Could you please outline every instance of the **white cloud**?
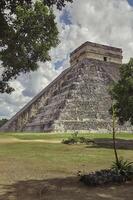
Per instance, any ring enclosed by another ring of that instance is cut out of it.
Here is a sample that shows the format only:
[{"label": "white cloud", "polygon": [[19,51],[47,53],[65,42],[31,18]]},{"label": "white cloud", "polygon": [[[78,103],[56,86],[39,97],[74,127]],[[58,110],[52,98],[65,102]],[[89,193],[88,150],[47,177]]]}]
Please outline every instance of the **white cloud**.
[{"label": "white cloud", "polygon": [[[61,42],[57,48],[51,50],[52,63],[48,62],[44,64],[40,63],[40,67],[38,71],[30,73],[31,74],[21,76],[11,84],[15,84],[16,91],[11,94],[12,95],[2,94],[0,96],[0,113],[1,117],[5,110],[5,116],[10,116],[14,114],[25,104],[36,94],[42,89],[58,75],[64,68],[69,67],[69,53],[72,51],[84,42],[88,40],[93,42],[106,44],[118,47],[122,47],[124,52],[124,62],[127,61],[131,57],[133,57],[133,19],[133,8],[128,4],[127,0],[79,0],[75,0],[73,4],[70,4],[65,8],[70,14],[72,24],[66,25],[62,22],[60,24],[60,17],[63,13],[56,10],[55,11],[57,17],[58,27],[60,34],[60,40]],[[61,68],[56,70],[54,64],[56,62],[60,60],[64,60],[64,64]]]},{"label": "white cloud", "polygon": [[23,95],[26,96],[32,97],[34,96],[41,91],[44,87],[50,83],[52,79],[53,79],[59,74],[60,70],[55,70],[54,66],[49,62],[45,63],[39,63],[39,67],[38,71],[30,73],[30,74],[23,76],[19,79],[24,88],[24,90],[22,92]]},{"label": "white cloud", "polygon": [[[71,16],[73,16],[72,20],[74,24],[78,27],[76,32],[77,38],[75,38],[75,41],[79,41],[78,40],[83,42],[87,40],[90,41],[102,43],[115,46],[122,47],[124,52],[124,61],[127,61],[133,54],[133,47],[132,43],[133,31],[133,8],[128,4],[127,0],[109,0],[111,1],[105,0],[97,0],[99,1],[93,0],[78,0],[71,6],[70,10]],[[72,27],[73,30],[76,27]]]},{"label": "white cloud", "polygon": [[22,94],[23,87],[22,86],[20,82],[16,80],[12,82],[11,81],[11,85],[13,88],[14,86],[16,90],[11,95],[4,93],[6,94],[0,94],[0,114],[1,118],[6,117],[10,117],[22,107],[29,99],[28,97],[24,98]]}]

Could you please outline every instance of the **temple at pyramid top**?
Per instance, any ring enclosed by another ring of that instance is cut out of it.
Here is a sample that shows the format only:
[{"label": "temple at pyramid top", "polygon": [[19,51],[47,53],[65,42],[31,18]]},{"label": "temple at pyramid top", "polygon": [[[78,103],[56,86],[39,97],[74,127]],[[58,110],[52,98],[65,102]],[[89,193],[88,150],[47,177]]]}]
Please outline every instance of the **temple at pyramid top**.
[{"label": "temple at pyramid top", "polygon": [[75,65],[76,64],[80,61],[81,61],[85,58],[90,58],[92,59],[104,61],[113,63],[120,64],[122,63],[122,49],[120,48],[113,47],[99,44],[90,42],[87,41],[75,50],[70,54],[70,60],[71,66]]}]

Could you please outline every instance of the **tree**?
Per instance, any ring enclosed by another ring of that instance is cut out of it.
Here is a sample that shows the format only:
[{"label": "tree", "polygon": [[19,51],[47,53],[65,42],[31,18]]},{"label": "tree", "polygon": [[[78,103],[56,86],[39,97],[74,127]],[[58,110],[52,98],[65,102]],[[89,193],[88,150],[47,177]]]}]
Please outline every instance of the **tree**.
[{"label": "tree", "polygon": [[111,95],[114,101],[115,101],[114,106],[116,117],[118,117],[120,124],[125,124],[123,123],[127,121],[131,122],[132,125],[133,123],[133,58],[131,58],[129,62],[126,64],[122,64],[122,66],[120,68],[120,80],[116,83],[113,86],[111,90]]},{"label": "tree", "polygon": [[112,103],[112,127],[113,141],[113,147],[114,151],[115,159],[116,164],[118,165],[119,161],[117,150],[116,145],[116,114],[115,110],[114,103]]},{"label": "tree", "polygon": [[39,61],[44,62],[50,60],[49,51],[52,47],[56,47],[59,43],[58,36],[58,31],[57,26],[55,21],[55,17],[53,13],[52,6],[56,5],[58,9],[62,9],[65,5],[66,2],[72,2],[72,0],[44,0],[40,1],[24,0],[1,0],[0,5],[0,25],[1,29],[0,34],[0,59],[2,63],[0,69],[2,73],[0,81],[0,93],[11,93],[14,89],[9,86],[9,81],[17,77],[22,73],[26,73],[32,71],[37,70]]},{"label": "tree", "polygon": [[112,96],[112,106],[110,110],[110,112],[112,115],[112,119],[113,123],[112,125],[113,141],[113,147],[115,156],[115,160],[116,166],[119,166],[119,159],[116,146],[116,132],[115,128],[116,120],[117,117],[121,125],[125,123],[123,122],[130,121],[132,125],[133,123],[133,59],[131,58],[129,62],[126,64],[122,64],[120,68],[120,78],[118,82],[113,84],[110,90],[111,98]]},{"label": "tree", "polygon": [[49,7],[55,5],[57,6],[57,9],[61,10],[63,6],[64,8],[66,4],[66,2],[68,2],[72,3],[74,1],[72,0],[43,0],[43,2],[47,4]]},{"label": "tree", "polygon": [[0,120],[0,127],[2,127],[8,120],[4,118]]}]

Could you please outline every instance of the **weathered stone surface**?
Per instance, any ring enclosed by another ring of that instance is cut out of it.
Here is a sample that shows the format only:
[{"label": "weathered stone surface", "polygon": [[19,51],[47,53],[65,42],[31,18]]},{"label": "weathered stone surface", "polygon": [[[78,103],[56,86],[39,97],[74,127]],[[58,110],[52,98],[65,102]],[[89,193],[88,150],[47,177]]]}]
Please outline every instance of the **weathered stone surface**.
[{"label": "weathered stone surface", "polygon": [[81,61],[85,58],[90,58],[99,60],[104,61],[102,60],[109,62],[120,64],[122,63],[122,49],[114,47],[113,47],[102,45],[95,43],[90,42],[86,42],[83,44],[71,53],[70,58],[71,58],[70,60],[71,66],[72,66]]},{"label": "weathered stone surface", "polygon": [[[49,131],[71,131],[78,130],[82,132],[90,131],[95,132],[110,132],[112,128],[112,121],[108,111],[111,105],[111,100],[110,96],[108,92],[108,88],[111,82],[119,80],[119,68],[122,58],[122,51],[121,49],[104,46],[102,51],[102,45],[97,47],[96,44],[89,46],[88,47],[89,43],[85,43],[82,50],[82,46],[75,51],[71,55],[71,62],[72,66],[61,73],[62,74],[58,77],[48,86],[30,102],[23,108],[10,120],[0,129],[3,131],[30,131],[35,132],[42,131],[40,132]],[[131,131],[133,128],[129,125],[125,125],[123,128],[118,125],[117,128],[120,131]],[[89,49],[93,50],[95,57],[90,58],[90,54]],[[78,62],[73,60],[76,55],[79,56]],[[110,59],[105,61],[104,56],[110,56]],[[83,50],[85,50],[86,47],[87,51],[84,55]],[[100,57],[96,55],[101,51]],[[80,57],[82,51],[82,60]],[[89,53],[89,56],[87,56],[87,52]],[[91,49],[94,45],[95,48]],[[101,59],[103,55],[103,61]],[[117,58],[117,60],[113,58]]]}]

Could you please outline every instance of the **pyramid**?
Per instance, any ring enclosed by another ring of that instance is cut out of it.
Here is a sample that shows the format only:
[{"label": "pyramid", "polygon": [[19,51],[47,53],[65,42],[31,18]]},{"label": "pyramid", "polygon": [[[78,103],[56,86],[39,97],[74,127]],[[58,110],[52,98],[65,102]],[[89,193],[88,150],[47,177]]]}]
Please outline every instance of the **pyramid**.
[{"label": "pyramid", "polygon": [[[81,132],[110,132],[112,128],[112,122],[111,117],[109,113],[109,109],[111,106],[111,98],[108,92],[109,85],[114,81],[118,81],[119,77],[119,68],[122,63],[122,49],[103,45],[89,42],[86,42],[70,54],[70,67],[66,69],[52,82],[45,88],[26,105],[1,128],[1,131],[13,131],[46,132],[50,131],[57,132],[69,132],[77,130]],[[122,127],[118,126],[119,131],[124,130],[128,130],[128,127]]]}]

